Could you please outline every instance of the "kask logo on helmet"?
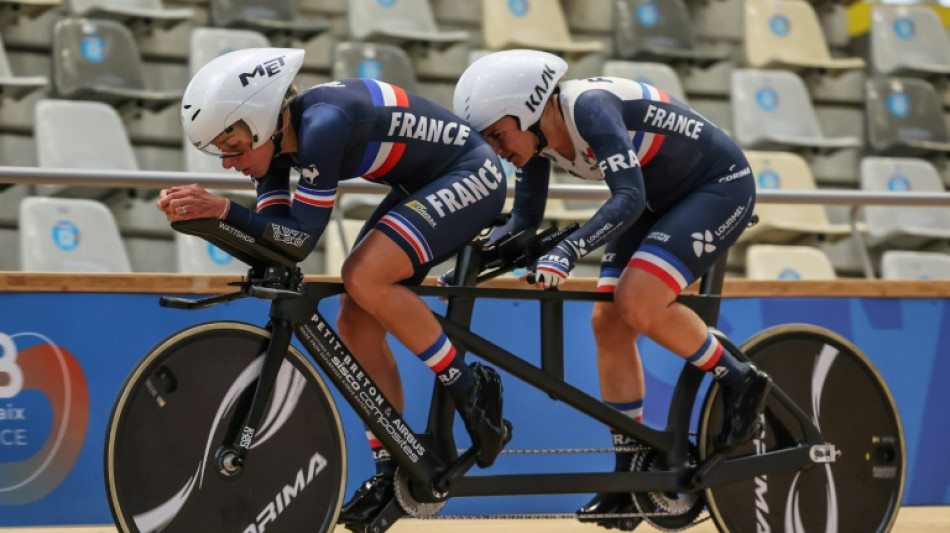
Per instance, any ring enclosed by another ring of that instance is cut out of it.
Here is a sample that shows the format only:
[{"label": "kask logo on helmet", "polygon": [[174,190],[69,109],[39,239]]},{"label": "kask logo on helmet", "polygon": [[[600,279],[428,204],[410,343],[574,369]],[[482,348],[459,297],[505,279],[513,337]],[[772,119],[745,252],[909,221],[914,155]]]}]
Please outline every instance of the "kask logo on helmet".
[{"label": "kask logo on helmet", "polygon": [[261,75],[265,75],[271,77],[281,73],[281,69],[285,64],[285,56],[279,56],[259,64],[250,72],[239,74],[239,79],[243,87],[245,87],[250,83],[250,79]]},{"label": "kask logo on helmet", "polygon": [[536,85],[524,104],[533,113],[545,100],[545,96],[550,88],[551,82],[557,73],[555,68],[545,64],[544,69],[541,73],[541,79],[540,83]]}]

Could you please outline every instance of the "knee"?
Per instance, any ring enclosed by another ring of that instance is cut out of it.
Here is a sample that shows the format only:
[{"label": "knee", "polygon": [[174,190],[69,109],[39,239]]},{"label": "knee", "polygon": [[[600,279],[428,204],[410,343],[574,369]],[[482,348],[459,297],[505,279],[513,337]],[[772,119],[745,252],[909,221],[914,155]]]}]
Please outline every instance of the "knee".
[{"label": "knee", "polygon": [[616,311],[621,321],[637,332],[648,333],[657,314],[655,310],[646,305],[641,302],[635,302],[628,298],[628,299],[619,300],[615,302]]},{"label": "knee", "polygon": [[352,256],[344,262],[341,271],[341,278],[348,296],[354,301],[362,305],[371,301],[368,299],[373,291],[372,286],[372,280],[359,261]]},{"label": "knee", "polygon": [[595,304],[591,317],[591,324],[595,340],[599,343],[618,343],[626,340],[635,338],[637,334],[635,330],[628,324],[622,318],[614,304],[610,302],[599,302]]}]

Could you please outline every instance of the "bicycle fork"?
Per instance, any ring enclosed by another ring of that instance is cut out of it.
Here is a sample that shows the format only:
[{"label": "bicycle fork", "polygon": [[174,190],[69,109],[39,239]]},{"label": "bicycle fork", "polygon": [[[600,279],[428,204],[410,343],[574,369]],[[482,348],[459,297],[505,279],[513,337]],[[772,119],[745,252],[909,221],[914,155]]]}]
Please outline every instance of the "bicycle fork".
[{"label": "bicycle fork", "polygon": [[277,376],[292,338],[292,326],[290,321],[285,319],[275,319],[269,325],[272,336],[267,348],[260,376],[256,386],[249,411],[239,432],[232,443],[221,446],[215,453],[215,461],[219,473],[226,478],[234,478],[240,475],[253,442],[258,427],[263,417],[267,403],[271,396]]}]

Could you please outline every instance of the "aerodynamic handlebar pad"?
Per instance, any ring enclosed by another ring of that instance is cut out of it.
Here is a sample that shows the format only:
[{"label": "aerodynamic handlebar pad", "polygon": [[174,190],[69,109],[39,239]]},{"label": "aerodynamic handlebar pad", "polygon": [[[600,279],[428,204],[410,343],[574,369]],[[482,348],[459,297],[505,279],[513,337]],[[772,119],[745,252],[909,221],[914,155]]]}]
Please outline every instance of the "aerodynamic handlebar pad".
[{"label": "aerodynamic handlebar pad", "polygon": [[213,244],[243,262],[253,267],[263,266],[269,264],[278,264],[292,269],[296,266],[297,261],[265,245],[263,241],[245,233],[224,221],[212,218],[203,218],[173,222],[171,225],[173,229],[182,233],[197,236]]}]

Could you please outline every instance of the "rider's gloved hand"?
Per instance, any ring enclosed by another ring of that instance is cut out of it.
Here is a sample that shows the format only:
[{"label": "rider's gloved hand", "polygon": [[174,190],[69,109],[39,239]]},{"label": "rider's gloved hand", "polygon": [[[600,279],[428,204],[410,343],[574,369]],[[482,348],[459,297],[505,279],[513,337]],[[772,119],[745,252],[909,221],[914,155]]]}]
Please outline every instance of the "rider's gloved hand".
[{"label": "rider's gloved hand", "polygon": [[555,287],[567,279],[576,259],[575,255],[563,241],[549,252],[538,260],[532,272],[527,277],[530,283],[533,277],[534,285],[545,288],[550,288]]}]

